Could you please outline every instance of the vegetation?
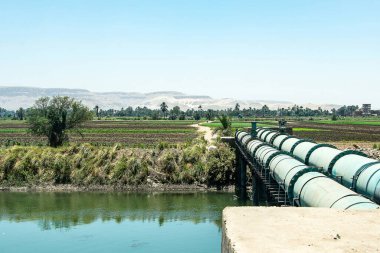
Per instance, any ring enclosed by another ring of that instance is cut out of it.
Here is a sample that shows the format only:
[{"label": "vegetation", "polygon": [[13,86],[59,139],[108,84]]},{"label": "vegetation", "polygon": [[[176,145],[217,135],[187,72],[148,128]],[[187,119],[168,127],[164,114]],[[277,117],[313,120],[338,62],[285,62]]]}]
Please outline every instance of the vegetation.
[{"label": "vegetation", "polygon": [[[0,108],[0,116],[9,119],[0,121],[0,186],[35,186],[48,185],[101,186],[121,188],[141,185],[168,184],[202,184],[219,188],[234,183],[234,153],[226,144],[216,143],[217,148],[208,149],[206,142],[198,139],[196,129],[190,126],[197,120],[217,118],[219,122],[209,122],[201,124],[210,127],[221,135],[232,135],[236,128],[250,127],[252,120],[259,121],[258,127],[278,126],[278,117],[285,118],[293,129],[294,135],[317,141],[380,141],[380,118],[354,118],[346,117],[357,107],[347,107],[329,112],[304,108],[295,106],[287,109],[271,110],[266,106],[260,109],[241,109],[238,103],[234,109],[220,110],[203,110],[201,105],[195,110],[182,111],[178,105],[170,109],[164,101],[157,110],[138,107],[134,109],[130,107],[119,110],[103,110],[96,105],[92,113],[80,103],[66,97],[42,98],[31,108],[26,109],[20,108],[15,113]],[[69,137],[72,143],[59,148]],[[90,121],[92,114],[96,115],[98,120]],[[48,143],[50,148],[43,144]]]},{"label": "vegetation", "polygon": [[73,99],[68,97],[60,97],[58,96],[51,99],[48,97],[44,97],[37,100],[31,109],[28,114],[28,119],[29,129],[32,134],[39,136],[46,136],[51,147],[57,147],[62,145],[68,138],[67,131],[78,128],[84,122],[92,119],[92,114],[89,109]]},{"label": "vegetation", "polygon": [[103,185],[122,188],[126,187],[156,183],[171,184],[205,184],[209,186],[221,187],[233,183],[234,153],[227,145],[219,143],[216,149],[208,150],[204,141],[197,139],[190,144],[179,145],[175,148],[168,148],[164,145],[159,145],[154,149],[123,148],[120,144],[109,147],[99,147],[88,144],[80,144],[57,148],[32,146],[26,147],[18,146],[0,149],[0,186],[28,186],[69,184],[79,186]]},{"label": "vegetation", "polygon": [[216,127],[213,131],[214,133],[218,133],[222,136],[232,136],[232,128],[231,117],[230,117],[226,115],[221,115],[223,116],[217,116],[218,119],[220,123],[220,126]]},{"label": "vegetation", "polygon": [[[246,128],[251,127],[251,122],[249,121],[233,121],[233,118],[231,122],[231,127],[233,130],[237,128]],[[222,127],[222,126],[221,122],[218,122],[214,121],[216,122],[201,123],[202,126],[206,126],[208,127],[215,128]],[[259,122],[258,125],[260,127],[274,127],[276,126],[276,122],[274,121],[270,122]]]},{"label": "vegetation", "polygon": [[164,118],[166,118],[167,110],[168,112],[168,107],[166,103],[164,102],[162,102],[160,106],[160,108],[164,116]]},{"label": "vegetation", "polygon": [[369,118],[365,119],[357,118],[350,118],[346,119],[340,119],[336,121],[327,120],[323,120],[315,121],[316,123],[327,124],[347,125],[365,125],[380,126],[380,119],[378,118]]}]

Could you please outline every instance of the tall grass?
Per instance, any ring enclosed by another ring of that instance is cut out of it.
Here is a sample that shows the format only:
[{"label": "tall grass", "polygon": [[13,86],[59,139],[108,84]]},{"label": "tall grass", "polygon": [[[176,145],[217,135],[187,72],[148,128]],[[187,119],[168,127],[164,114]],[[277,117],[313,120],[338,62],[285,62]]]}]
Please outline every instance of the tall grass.
[{"label": "tall grass", "polygon": [[155,183],[170,184],[205,184],[219,187],[233,183],[234,157],[233,151],[224,144],[217,144],[217,149],[208,151],[205,141],[196,139],[191,143],[180,145],[174,148],[164,144],[160,144],[155,148],[148,149],[132,148],[127,148],[120,145],[115,145],[111,147],[103,146],[95,146],[88,144],[76,144],[55,149],[48,147],[28,146],[30,147],[16,146],[0,149],[0,186],[35,186],[69,184],[77,186],[105,185],[117,187],[143,185],[150,185]]}]

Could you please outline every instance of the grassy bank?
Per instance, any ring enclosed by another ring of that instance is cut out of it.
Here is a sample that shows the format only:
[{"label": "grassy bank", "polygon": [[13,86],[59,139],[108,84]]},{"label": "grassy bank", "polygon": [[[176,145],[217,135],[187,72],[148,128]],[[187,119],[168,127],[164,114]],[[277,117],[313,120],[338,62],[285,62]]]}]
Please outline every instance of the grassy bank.
[{"label": "grassy bank", "polygon": [[75,186],[108,186],[117,188],[131,186],[162,184],[203,184],[210,186],[222,187],[233,183],[234,153],[227,145],[219,143],[215,149],[208,150],[206,142],[196,139],[190,144],[179,145],[175,148],[167,148],[160,146],[150,149],[129,148],[119,145],[115,145],[111,147],[103,146],[95,146],[88,144],[76,144],[56,149],[48,147],[28,146],[16,146],[0,149],[0,186],[4,187],[17,186],[40,186],[63,185],[67,184]]}]

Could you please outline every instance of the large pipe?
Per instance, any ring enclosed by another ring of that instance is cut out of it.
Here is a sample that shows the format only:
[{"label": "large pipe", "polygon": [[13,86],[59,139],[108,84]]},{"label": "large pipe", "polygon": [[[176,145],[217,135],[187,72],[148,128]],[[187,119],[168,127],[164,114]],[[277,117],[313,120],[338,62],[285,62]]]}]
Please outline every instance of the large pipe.
[{"label": "large pipe", "polygon": [[298,199],[299,206],[328,207],[342,209],[373,209],[380,207],[369,200],[331,180],[321,173],[319,173],[317,168],[308,166],[295,158],[259,140],[246,137],[249,133],[240,132],[236,132],[236,139],[240,144],[250,155],[256,162],[269,171],[272,177],[286,193],[289,200]]},{"label": "large pipe", "polygon": [[281,150],[291,153],[293,150],[294,145],[298,142],[300,141],[300,139],[292,137],[285,139],[285,141],[283,141],[281,148]]},{"label": "large pipe", "polygon": [[332,169],[332,175],[340,179],[343,185],[349,187],[362,194],[372,199],[376,202],[380,203],[380,161],[373,159],[361,156],[354,154],[349,154],[336,161]]},{"label": "large pipe", "polygon": [[316,206],[320,207],[344,209],[377,209],[379,206],[369,200],[337,183],[323,174],[318,172],[309,172],[300,176],[294,186],[294,197],[299,199],[299,206],[304,207]]},{"label": "large pipe", "polygon": [[283,141],[285,141],[288,137],[289,139],[289,136],[285,134],[279,134],[281,135],[277,135],[272,141],[272,144],[276,147],[280,149],[281,144],[282,146]]},{"label": "large pipe", "polygon": [[306,164],[315,167],[320,168],[324,173],[329,174],[342,184],[347,187],[369,198],[378,203],[380,203],[380,161],[378,160],[367,158],[366,155],[359,151],[349,150],[342,151],[331,145],[327,144],[318,144],[291,136],[282,135],[278,132],[270,142],[266,140],[264,142],[271,143],[280,150],[290,152],[294,157],[298,158]]}]

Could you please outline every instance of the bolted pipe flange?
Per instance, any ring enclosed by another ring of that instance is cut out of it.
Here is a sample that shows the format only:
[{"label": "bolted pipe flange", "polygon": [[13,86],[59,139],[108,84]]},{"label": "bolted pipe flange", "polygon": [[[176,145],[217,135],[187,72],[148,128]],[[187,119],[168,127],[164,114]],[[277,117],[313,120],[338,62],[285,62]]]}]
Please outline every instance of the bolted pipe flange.
[{"label": "bolted pipe flange", "polygon": [[360,155],[358,156],[368,157],[367,155],[362,152],[354,150],[345,150],[347,151],[343,151],[334,157],[332,161],[330,163],[327,170],[329,174],[332,174],[332,170],[336,162],[341,158],[347,155],[351,154]]},{"label": "bolted pipe flange", "polygon": [[319,148],[324,147],[328,147],[337,149],[336,148],[336,147],[330,144],[317,144],[317,145],[311,148],[308,152],[305,158],[304,164],[305,163],[307,165],[309,164],[309,160],[312,153]]}]

